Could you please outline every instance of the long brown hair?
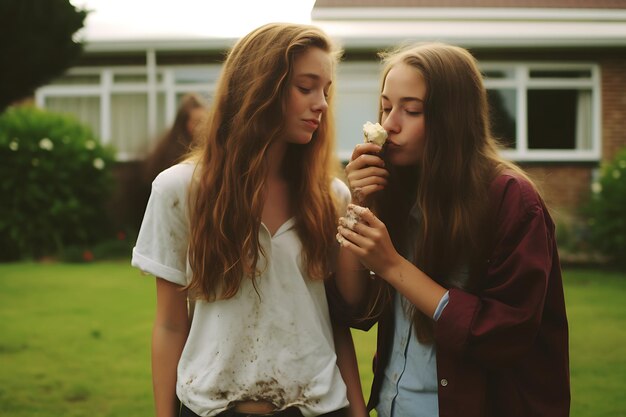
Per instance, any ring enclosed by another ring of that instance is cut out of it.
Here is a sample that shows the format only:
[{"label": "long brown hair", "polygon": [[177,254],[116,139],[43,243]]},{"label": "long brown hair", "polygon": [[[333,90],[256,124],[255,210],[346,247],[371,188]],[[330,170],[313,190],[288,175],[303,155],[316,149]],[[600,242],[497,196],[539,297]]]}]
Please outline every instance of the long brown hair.
[{"label": "long brown hair", "polygon": [[[260,257],[265,255],[258,238],[265,198],[264,187],[268,170],[266,154],[271,144],[283,134],[285,106],[295,58],[310,48],[320,48],[336,59],[339,55],[326,35],[316,27],[296,24],[268,24],[255,30],[238,41],[229,53],[224,65],[208,121],[201,135],[203,145],[193,157],[198,163],[190,196],[190,225],[189,260],[193,275],[189,288],[196,297],[208,300],[224,299],[235,296],[244,278],[255,279],[260,272]],[[289,145],[282,170],[290,183],[289,193],[296,218],[296,229],[304,247],[303,259],[310,279],[324,279],[329,273],[329,248],[333,247],[337,214],[330,183],[340,167],[334,155],[334,133],[332,105],[333,87],[328,92],[328,109],[311,141],[305,145]]]},{"label": "long brown hair", "polygon": [[202,97],[195,93],[189,93],[182,98],[176,114],[174,122],[171,128],[159,139],[155,148],[146,158],[143,165],[144,182],[151,183],[158,174],[181,160],[189,151],[192,146],[193,139],[193,135],[188,128],[188,124],[193,110],[198,109],[204,109],[208,111],[208,105]]},{"label": "long brown hair", "polygon": [[[393,240],[403,245],[406,241],[404,224],[412,207],[416,206],[421,214],[415,251],[415,265],[436,281],[448,288],[456,286],[471,291],[476,284],[475,277],[483,264],[488,234],[485,227],[488,214],[488,189],[494,178],[505,169],[511,169],[525,177],[521,170],[499,156],[497,142],[491,134],[487,96],[476,60],[466,49],[437,42],[409,47],[381,55],[384,61],[383,83],[392,67],[402,63],[414,68],[424,79],[426,86],[424,102],[425,133],[423,155],[417,168],[392,169],[390,185],[380,196],[377,202],[381,217],[389,226]],[[433,321],[412,306],[413,321],[418,339],[423,342],[433,341]],[[469,275],[465,281],[454,280],[453,276],[467,267]]]}]

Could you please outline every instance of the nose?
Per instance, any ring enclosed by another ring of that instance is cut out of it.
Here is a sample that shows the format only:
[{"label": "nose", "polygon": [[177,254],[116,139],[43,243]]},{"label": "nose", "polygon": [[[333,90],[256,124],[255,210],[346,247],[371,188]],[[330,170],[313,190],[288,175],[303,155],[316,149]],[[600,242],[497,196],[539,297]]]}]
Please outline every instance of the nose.
[{"label": "nose", "polygon": [[325,94],[321,93],[316,98],[311,109],[315,112],[323,113],[327,110],[328,106],[328,102],[327,102]]},{"label": "nose", "polygon": [[384,129],[389,133],[399,133],[401,129],[401,125],[397,119],[396,114],[393,109],[388,115],[387,113],[387,117],[381,120],[382,122],[381,124]]}]

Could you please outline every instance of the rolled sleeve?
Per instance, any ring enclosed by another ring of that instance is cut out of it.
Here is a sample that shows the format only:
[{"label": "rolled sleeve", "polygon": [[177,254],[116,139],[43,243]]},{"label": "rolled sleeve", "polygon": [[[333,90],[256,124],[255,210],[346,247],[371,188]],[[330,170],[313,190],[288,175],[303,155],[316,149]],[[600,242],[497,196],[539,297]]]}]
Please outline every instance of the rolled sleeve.
[{"label": "rolled sleeve", "polygon": [[131,265],[140,269],[144,272],[162,278],[179,285],[186,285],[187,258],[188,242],[189,235],[186,208],[186,187],[180,185],[180,181],[173,181],[167,177],[178,173],[167,170],[155,180],[135,247],[132,254]]},{"label": "rolled sleeve", "polygon": [[436,321],[438,320],[449,301],[449,291],[446,291],[446,292],[442,297],[433,315],[433,319]]}]

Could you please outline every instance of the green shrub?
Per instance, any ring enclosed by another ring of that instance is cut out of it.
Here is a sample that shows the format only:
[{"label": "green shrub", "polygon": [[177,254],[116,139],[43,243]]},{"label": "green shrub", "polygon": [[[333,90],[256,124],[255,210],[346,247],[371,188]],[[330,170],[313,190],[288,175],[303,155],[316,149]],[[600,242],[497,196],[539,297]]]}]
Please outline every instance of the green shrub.
[{"label": "green shrub", "polygon": [[613,160],[602,165],[599,180],[592,185],[592,194],[590,202],[585,211],[588,216],[588,222],[591,240],[595,247],[613,260],[617,264],[626,267],[626,148],[622,148],[617,154]]},{"label": "green shrub", "polygon": [[71,246],[65,247],[59,257],[60,261],[71,263],[84,263],[107,260],[127,260],[131,254],[136,238],[132,239],[128,237],[127,233],[122,231],[117,231],[115,238],[103,240],[93,245]]},{"label": "green shrub", "polygon": [[35,258],[57,254],[70,245],[90,245],[108,236],[105,205],[113,184],[111,169],[114,160],[113,151],[100,145],[89,128],[81,124],[70,116],[50,113],[33,107],[9,108],[0,118],[0,187],[4,202],[0,207],[0,260],[11,260],[31,257]]}]

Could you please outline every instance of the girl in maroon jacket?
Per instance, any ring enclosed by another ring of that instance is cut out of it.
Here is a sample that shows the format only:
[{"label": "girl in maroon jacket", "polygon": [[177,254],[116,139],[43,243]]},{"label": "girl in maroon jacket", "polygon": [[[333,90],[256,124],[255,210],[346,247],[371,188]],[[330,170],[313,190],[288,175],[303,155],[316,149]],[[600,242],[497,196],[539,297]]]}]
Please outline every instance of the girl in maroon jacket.
[{"label": "girl in maroon jacket", "polygon": [[362,329],[379,322],[375,374],[369,408],[376,408],[380,417],[438,416],[552,416],[569,416],[568,336],[561,275],[552,220],[535,186],[520,169],[500,157],[489,127],[487,96],[475,59],[463,48],[440,44],[425,44],[400,50],[385,57],[379,119],[389,136],[383,150],[373,143],[357,145],[345,172],[354,197],[356,220],[341,217],[338,238],[342,244],[337,282],[338,289],[360,320],[356,322]]}]

